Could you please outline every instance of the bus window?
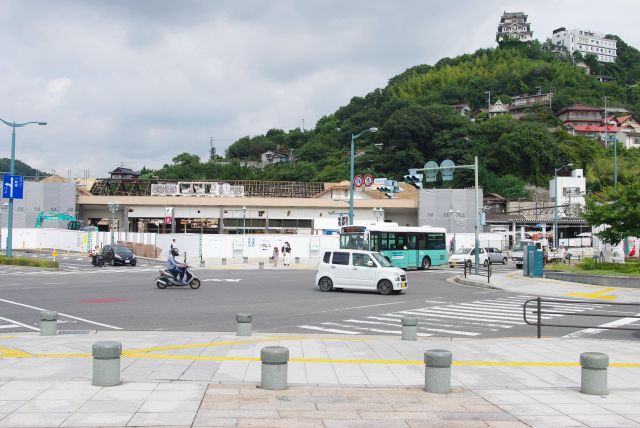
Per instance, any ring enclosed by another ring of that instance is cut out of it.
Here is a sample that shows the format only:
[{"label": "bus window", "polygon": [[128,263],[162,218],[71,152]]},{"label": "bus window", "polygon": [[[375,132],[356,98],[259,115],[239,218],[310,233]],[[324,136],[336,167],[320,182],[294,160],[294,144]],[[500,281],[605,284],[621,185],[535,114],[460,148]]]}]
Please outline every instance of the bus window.
[{"label": "bus window", "polygon": [[420,233],[418,236],[418,248],[416,249],[422,250],[426,250],[427,248],[427,234],[423,233]]},{"label": "bus window", "polygon": [[392,250],[396,249],[396,238],[395,233],[382,233],[381,236],[381,250]]},{"label": "bus window", "polygon": [[416,250],[417,248],[417,242],[418,236],[415,234],[408,234],[408,246],[407,246],[409,250]]},{"label": "bus window", "polygon": [[446,250],[445,234],[443,233],[427,233],[427,250]]},{"label": "bus window", "polygon": [[405,233],[396,233],[396,245],[395,249],[398,250],[406,250],[408,245],[407,238],[407,234]]},{"label": "bus window", "polygon": [[368,248],[372,251],[380,251],[380,234],[378,233],[371,233],[370,236],[370,248]]}]

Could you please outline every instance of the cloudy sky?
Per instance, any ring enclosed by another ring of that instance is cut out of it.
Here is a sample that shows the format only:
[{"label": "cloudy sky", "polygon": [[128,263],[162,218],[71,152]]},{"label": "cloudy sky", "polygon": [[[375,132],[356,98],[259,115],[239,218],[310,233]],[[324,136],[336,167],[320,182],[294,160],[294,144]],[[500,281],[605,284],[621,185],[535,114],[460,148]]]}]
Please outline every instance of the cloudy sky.
[{"label": "cloudy sky", "polygon": [[[410,67],[495,45],[495,29],[503,11],[523,11],[528,14],[536,38],[543,40],[557,27],[579,27],[618,35],[634,47],[640,47],[640,32],[636,31],[640,7],[639,0],[616,0],[613,14],[603,1],[575,0],[500,1],[454,0],[447,2],[428,0],[214,0],[42,0],[0,0],[0,118],[10,121],[48,121],[48,127],[32,126],[18,129],[16,157],[42,170],[81,178],[88,169],[91,177],[104,177],[108,171],[122,164],[134,169],[159,167],[184,150],[206,158],[212,136],[218,153],[241,136],[261,134],[272,128],[313,128],[320,117],[347,103],[351,97],[385,86],[388,79]],[[11,128],[0,125],[0,157],[10,157]]]}]

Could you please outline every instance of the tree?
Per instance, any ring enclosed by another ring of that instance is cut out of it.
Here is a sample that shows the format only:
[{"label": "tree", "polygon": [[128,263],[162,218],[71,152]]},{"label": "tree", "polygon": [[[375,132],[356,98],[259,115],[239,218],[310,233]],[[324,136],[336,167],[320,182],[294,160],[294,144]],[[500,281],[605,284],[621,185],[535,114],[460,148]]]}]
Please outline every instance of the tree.
[{"label": "tree", "polygon": [[625,184],[618,184],[617,188],[609,187],[598,193],[588,195],[586,199],[586,210],[583,217],[593,225],[604,225],[606,229],[595,234],[606,243],[616,245],[628,236],[640,236],[640,180],[636,179],[633,183]]}]

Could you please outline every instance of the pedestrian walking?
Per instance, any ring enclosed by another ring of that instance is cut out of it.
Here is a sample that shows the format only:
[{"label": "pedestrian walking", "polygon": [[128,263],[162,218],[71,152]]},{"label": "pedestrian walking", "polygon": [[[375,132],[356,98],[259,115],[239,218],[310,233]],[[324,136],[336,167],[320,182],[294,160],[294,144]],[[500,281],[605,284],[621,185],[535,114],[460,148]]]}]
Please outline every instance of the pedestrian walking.
[{"label": "pedestrian walking", "polygon": [[277,265],[279,257],[279,250],[277,246],[274,246],[273,251],[272,257],[273,261],[273,266],[276,267],[277,267]]},{"label": "pedestrian walking", "polygon": [[289,243],[285,241],[283,248],[282,246],[283,260],[283,265],[285,266],[289,266],[290,264],[291,251],[291,247]]}]

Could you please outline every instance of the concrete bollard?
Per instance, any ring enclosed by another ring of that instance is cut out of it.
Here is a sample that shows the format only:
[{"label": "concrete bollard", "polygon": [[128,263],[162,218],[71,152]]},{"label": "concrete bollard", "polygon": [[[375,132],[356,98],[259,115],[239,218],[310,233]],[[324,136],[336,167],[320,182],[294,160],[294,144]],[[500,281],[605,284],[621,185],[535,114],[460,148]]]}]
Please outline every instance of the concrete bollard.
[{"label": "concrete bollard", "polygon": [[288,367],[289,351],[287,348],[279,346],[269,346],[261,349],[261,388],[267,390],[282,390],[287,388],[287,373]]},{"label": "concrete bollard", "polygon": [[226,265],[227,261],[227,260],[226,258],[222,258],[221,260],[221,264],[224,265]]},{"label": "concrete bollard", "polygon": [[57,335],[57,323],[58,313],[54,311],[42,311],[40,318],[41,319],[40,326],[40,336],[53,336]]},{"label": "concrete bollard", "polygon": [[264,262],[260,261],[259,264],[259,269],[264,269]]},{"label": "concrete bollard", "polygon": [[300,264],[300,257],[295,257],[294,259],[294,263],[296,264]]},{"label": "concrete bollard", "polygon": [[581,392],[590,395],[608,395],[607,369],[609,364],[609,358],[607,354],[596,352],[585,352],[580,355],[581,373]]},{"label": "concrete bollard", "polygon": [[236,336],[251,336],[252,332],[251,333],[252,321],[252,314],[244,313],[237,313],[236,316],[237,325],[236,332]]},{"label": "concrete bollard", "polygon": [[425,351],[424,355],[425,369],[425,391],[427,392],[443,394],[451,391],[451,373],[452,355],[451,351],[435,349]]},{"label": "concrete bollard", "polygon": [[93,344],[92,348],[93,364],[93,380],[92,385],[105,387],[112,386],[120,385],[120,357],[122,353],[122,346],[120,342],[110,341],[101,341]]},{"label": "concrete bollard", "polygon": [[200,268],[204,268],[205,266],[205,262],[204,260],[200,260],[199,264]]},{"label": "concrete bollard", "polygon": [[414,317],[408,317],[404,316],[406,317],[402,317],[402,340],[410,340],[414,341],[417,340],[417,319]]},{"label": "concrete bollard", "polygon": [[243,262],[244,264],[248,264],[248,262],[249,258],[247,257],[243,257]]}]

